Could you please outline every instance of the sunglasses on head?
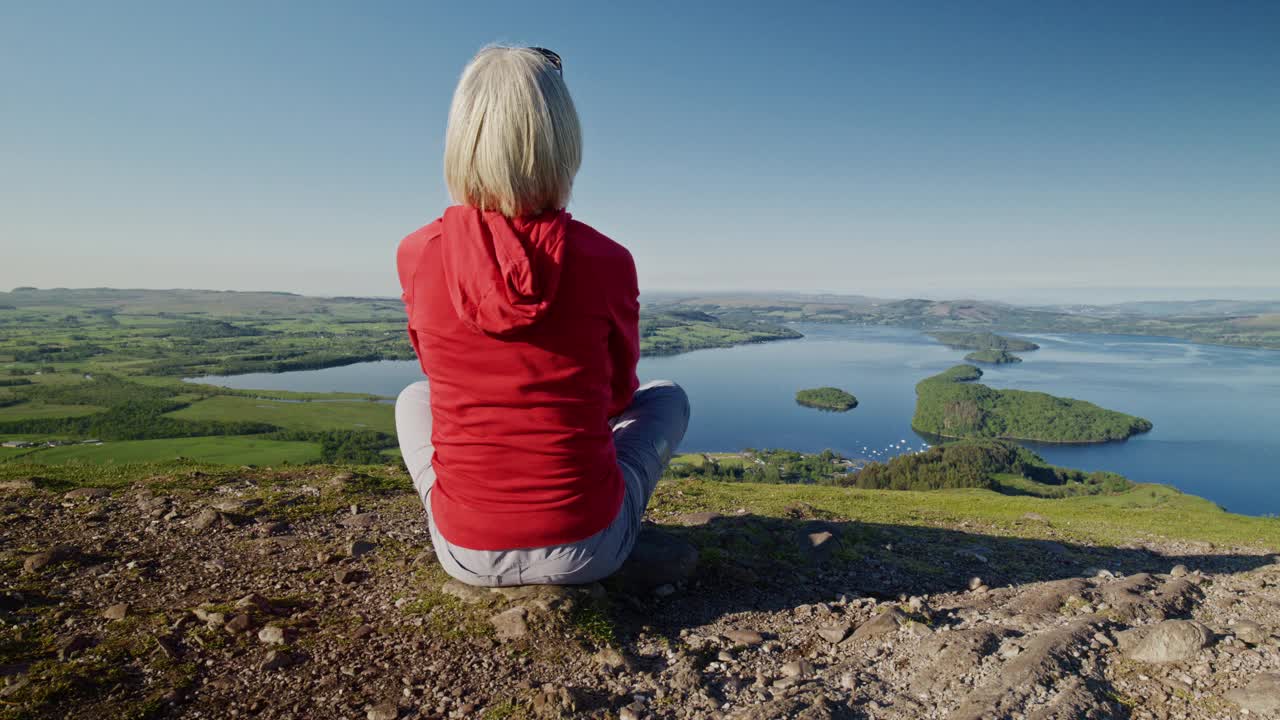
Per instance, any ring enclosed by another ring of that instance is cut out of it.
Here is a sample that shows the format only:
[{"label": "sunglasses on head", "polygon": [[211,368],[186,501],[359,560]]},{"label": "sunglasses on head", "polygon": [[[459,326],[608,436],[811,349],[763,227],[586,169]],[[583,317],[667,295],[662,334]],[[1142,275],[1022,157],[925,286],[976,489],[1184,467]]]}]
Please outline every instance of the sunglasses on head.
[{"label": "sunglasses on head", "polygon": [[563,69],[561,57],[555,52],[545,48],[537,47],[530,47],[529,49],[540,54],[553,64],[557,71],[562,74],[563,73]]}]

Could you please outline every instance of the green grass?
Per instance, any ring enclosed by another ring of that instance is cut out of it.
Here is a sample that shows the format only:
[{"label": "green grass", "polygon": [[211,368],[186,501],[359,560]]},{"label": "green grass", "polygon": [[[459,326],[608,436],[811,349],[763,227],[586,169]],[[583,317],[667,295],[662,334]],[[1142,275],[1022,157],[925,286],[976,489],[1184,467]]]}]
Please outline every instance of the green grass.
[{"label": "green grass", "polygon": [[722,467],[741,467],[744,463],[744,458],[738,453],[687,453],[674,456],[670,462],[671,465],[682,465],[694,468],[702,468],[706,465],[707,457],[709,457]]},{"label": "green grass", "polygon": [[1049,498],[1065,497],[1080,494],[1086,494],[1097,491],[1082,483],[1074,482],[1069,482],[1059,485],[1046,484],[1018,475],[1007,473],[996,473],[992,478],[996,489],[1005,494],[1018,494]]},{"label": "green grass", "polygon": [[215,396],[195,403],[169,415],[176,418],[190,420],[241,421],[265,422],[289,429],[312,430],[366,430],[394,433],[394,407],[389,404],[366,401],[286,402],[236,396]]},{"label": "green grass", "polygon": [[[731,515],[742,509],[758,515],[785,517],[797,503],[808,503],[816,516],[881,525],[955,527],[965,522],[982,527],[984,532],[1007,537],[1050,537],[1063,541],[1113,546],[1158,539],[1210,542],[1223,547],[1257,547],[1280,552],[1280,520],[1231,514],[1208,501],[1162,485],[1140,484],[1123,493],[1050,499],[973,489],[924,491],[876,490],[810,485],[788,485],[667,479],[660,483],[650,507],[652,517],[659,522],[674,514],[709,510]],[[297,473],[297,483],[345,470],[356,470],[367,492],[404,494],[408,503],[414,499],[404,472],[394,466],[309,466],[305,469],[246,471],[234,466],[185,462],[95,466],[72,464],[46,466],[0,462],[0,480],[38,478],[37,487],[58,491],[80,486],[125,487],[142,481],[158,488],[199,488],[258,473],[280,484]],[[1025,514],[1036,513],[1049,522],[1027,523]],[[436,587],[444,578],[434,578],[422,587]]]},{"label": "green grass", "polygon": [[89,405],[48,403],[38,400],[11,406],[0,408],[0,421],[54,417],[69,417],[86,415],[102,411],[101,407]]},{"label": "green grass", "polygon": [[1031,511],[1047,518],[1057,538],[1112,546],[1149,538],[1206,541],[1226,545],[1259,546],[1280,551],[1280,520],[1227,513],[1211,502],[1162,485],[1141,484],[1124,493],[1049,499],[974,489],[925,491],[873,490],[806,485],[783,485],[682,480],[662,483],[651,507],[669,513],[709,510],[730,514],[741,508],[763,515],[784,516],[786,508],[802,501],[835,517],[880,524],[915,525],[956,525],[966,521],[983,523],[1013,537],[1030,532],[1022,517]]},{"label": "green grass", "polygon": [[0,447],[0,462],[4,462],[16,457],[28,454],[32,452],[33,448],[8,448]]},{"label": "green grass", "polygon": [[272,465],[284,463],[304,463],[319,460],[320,447],[315,443],[258,439],[250,436],[214,436],[204,437],[110,442],[99,445],[75,445],[41,449],[22,458],[24,462],[47,464],[72,463],[95,464],[113,464],[151,462],[185,458],[202,462],[241,465]]}]

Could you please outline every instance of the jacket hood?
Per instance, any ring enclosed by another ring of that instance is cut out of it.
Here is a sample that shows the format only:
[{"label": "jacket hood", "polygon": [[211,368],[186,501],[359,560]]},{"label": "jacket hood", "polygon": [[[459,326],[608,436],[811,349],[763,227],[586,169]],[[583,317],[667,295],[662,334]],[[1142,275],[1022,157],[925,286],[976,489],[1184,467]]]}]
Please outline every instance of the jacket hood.
[{"label": "jacket hood", "polygon": [[509,218],[498,212],[480,210],[466,205],[447,208],[443,217],[441,254],[444,278],[454,308],[459,318],[472,329],[496,337],[508,335],[533,324],[547,312],[555,298],[564,254],[566,230],[570,216],[563,210],[545,212],[536,216]]}]

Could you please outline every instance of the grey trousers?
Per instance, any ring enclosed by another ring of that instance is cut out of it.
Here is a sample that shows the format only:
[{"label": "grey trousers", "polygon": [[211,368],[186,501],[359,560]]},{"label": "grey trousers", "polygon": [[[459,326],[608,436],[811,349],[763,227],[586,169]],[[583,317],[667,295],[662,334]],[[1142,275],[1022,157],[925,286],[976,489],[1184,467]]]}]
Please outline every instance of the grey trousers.
[{"label": "grey trousers", "polygon": [[546,547],[491,551],[468,549],[449,543],[439,532],[430,516],[430,494],[436,478],[432,466],[430,390],[427,380],[411,384],[400,393],[396,403],[396,426],[403,458],[426,510],[431,538],[442,568],[451,576],[467,584],[493,587],[535,584],[578,584],[596,581],[616,572],[630,554],[639,532],[644,511],[662,473],[683,438],[689,422],[690,407],[686,392],[670,380],[650,382],[637,390],[629,407],[611,422],[617,458],[625,486],[624,501],[612,524],[594,535],[574,543]]}]

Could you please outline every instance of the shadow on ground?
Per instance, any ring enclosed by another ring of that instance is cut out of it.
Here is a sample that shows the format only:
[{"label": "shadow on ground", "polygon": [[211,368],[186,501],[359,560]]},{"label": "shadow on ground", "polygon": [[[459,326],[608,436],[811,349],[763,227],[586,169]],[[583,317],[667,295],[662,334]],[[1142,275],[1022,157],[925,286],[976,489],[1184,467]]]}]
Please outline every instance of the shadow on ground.
[{"label": "shadow on ground", "polygon": [[753,515],[692,517],[691,526],[646,526],[641,542],[654,542],[654,536],[668,535],[691,544],[699,553],[697,569],[683,591],[664,599],[626,587],[625,572],[605,584],[633,599],[614,610],[622,626],[646,625],[665,634],[713,622],[722,615],[746,611],[772,612],[809,604],[834,601],[842,595],[887,600],[969,590],[976,577],[992,591],[1039,582],[1090,576],[1106,570],[1117,575],[1169,573],[1177,564],[1208,573],[1240,573],[1277,561],[1277,555],[1215,554],[1210,544],[1188,544],[1180,555],[1144,546],[1106,547],[1031,538],[1007,537],[950,529],[830,520],[810,515],[804,508],[788,519]]}]

